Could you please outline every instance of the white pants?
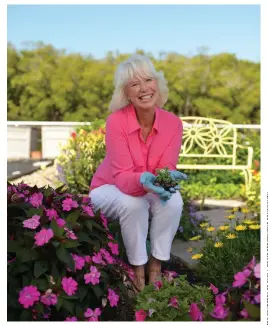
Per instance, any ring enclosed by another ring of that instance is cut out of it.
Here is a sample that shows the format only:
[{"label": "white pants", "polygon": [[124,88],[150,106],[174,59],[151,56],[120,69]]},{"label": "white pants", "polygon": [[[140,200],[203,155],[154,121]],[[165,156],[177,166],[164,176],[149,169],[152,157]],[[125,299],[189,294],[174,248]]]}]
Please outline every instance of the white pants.
[{"label": "white pants", "polygon": [[146,245],[146,241],[148,232],[149,218],[149,213],[152,218],[151,222],[150,231],[151,255],[160,260],[169,260],[172,242],[179,226],[183,205],[182,197],[178,191],[172,195],[170,199],[164,203],[160,200],[158,196],[151,193],[138,197],[131,196],[122,192],[114,185],[107,184],[92,190],[89,195],[94,206],[102,212],[109,221],[119,219],[122,236],[130,265],[144,265],[148,260]]}]

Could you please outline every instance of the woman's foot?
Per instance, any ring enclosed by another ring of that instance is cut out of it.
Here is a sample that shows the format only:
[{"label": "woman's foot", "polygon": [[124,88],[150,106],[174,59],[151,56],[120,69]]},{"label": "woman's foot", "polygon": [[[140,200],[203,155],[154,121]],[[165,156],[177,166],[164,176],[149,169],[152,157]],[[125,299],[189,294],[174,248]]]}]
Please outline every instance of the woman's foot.
[{"label": "woman's foot", "polygon": [[139,292],[143,290],[145,286],[145,272],[144,265],[140,265],[142,266],[133,266],[134,272],[134,280],[133,278],[132,283],[134,287],[135,291]]},{"label": "woman's foot", "polygon": [[147,267],[149,279],[149,283],[155,283],[156,279],[161,276],[161,261],[157,259],[152,256],[151,255],[148,264],[148,269]]}]

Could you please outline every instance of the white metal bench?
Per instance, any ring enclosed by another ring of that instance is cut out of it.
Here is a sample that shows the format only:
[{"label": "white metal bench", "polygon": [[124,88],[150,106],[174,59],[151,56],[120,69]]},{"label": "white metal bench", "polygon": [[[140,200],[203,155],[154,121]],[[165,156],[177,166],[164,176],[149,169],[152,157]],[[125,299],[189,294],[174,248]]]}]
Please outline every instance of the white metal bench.
[{"label": "white metal bench", "polygon": [[[183,139],[182,148],[180,153],[180,157],[185,157],[194,159],[203,158],[212,158],[216,161],[221,161],[221,164],[201,163],[197,163],[177,164],[177,169],[223,170],[239,170],[243,172],[245,179],[246,192],[248,192],[251,186],[252,179],[251,168],[252,170],[253,148],[249,146],[245,146],[237,144],[237,129],[228,121],[210,118],[194,117],[182,117],[183,124],[184,128],[183,133]],[[243,149],[248,151],[247,160],[244,165],[237,164],[237,149]]]}]

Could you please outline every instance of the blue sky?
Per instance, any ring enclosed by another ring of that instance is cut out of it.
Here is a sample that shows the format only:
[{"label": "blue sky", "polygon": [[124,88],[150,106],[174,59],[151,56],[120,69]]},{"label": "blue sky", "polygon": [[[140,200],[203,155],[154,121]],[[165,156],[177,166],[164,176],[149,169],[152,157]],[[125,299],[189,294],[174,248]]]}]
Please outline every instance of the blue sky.
[{"label": "blue sky", "polygon": [[79,52],[84,55],[90,54],[97,58],[103,58],[107,52],[119,50],[120,53],[131,53],[138,49],[142,49],[158,57],[159,51],[174,52],[185,55],[193,55],[197,53],[199,47],[208,47],[208,54],[215,54],[223,52],[235,53],[238,58],[260,62],[260,5],[121,5],[116,5],[8,5],[7,17],[8,21],[7,28],[7,39],[18,49],[25,48],[24,41],[40,41],[51,44],[58,49],[66,49],[67,53],[74,52]]}]

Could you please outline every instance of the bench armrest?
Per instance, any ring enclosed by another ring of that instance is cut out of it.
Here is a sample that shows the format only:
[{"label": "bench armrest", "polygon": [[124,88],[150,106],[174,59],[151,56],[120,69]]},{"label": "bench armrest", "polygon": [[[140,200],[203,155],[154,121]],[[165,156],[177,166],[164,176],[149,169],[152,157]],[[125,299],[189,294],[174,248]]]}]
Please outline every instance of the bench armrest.
[{"label": "bench armrest", "polygon": [[235,147],[243,149],[247,149],[248,151],[247,165],[249,169],[252,169],[253,152],[253,148],[249,146],[238,145]]}]

